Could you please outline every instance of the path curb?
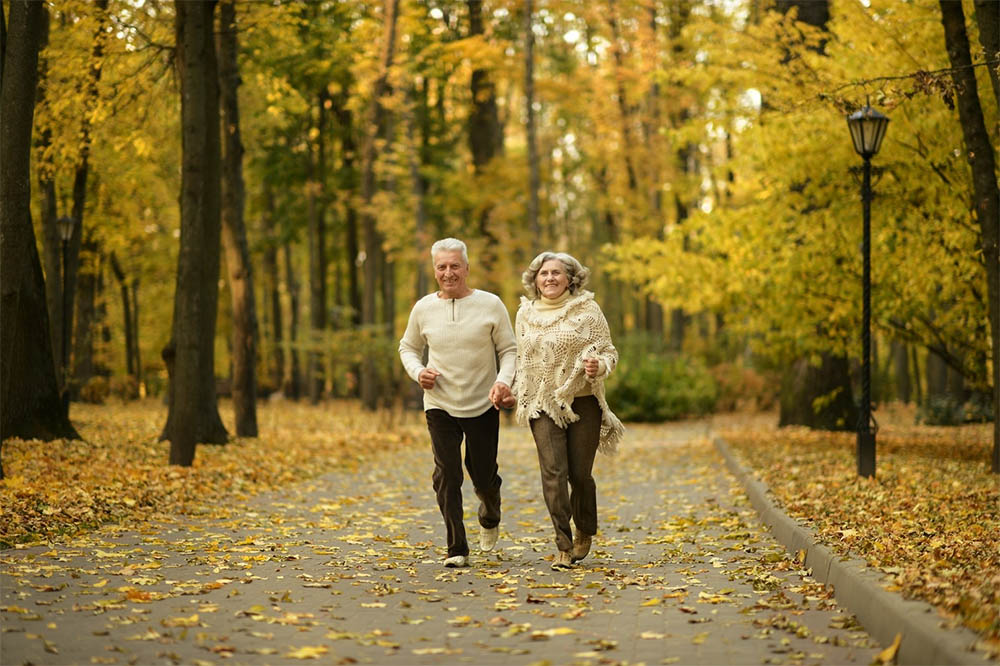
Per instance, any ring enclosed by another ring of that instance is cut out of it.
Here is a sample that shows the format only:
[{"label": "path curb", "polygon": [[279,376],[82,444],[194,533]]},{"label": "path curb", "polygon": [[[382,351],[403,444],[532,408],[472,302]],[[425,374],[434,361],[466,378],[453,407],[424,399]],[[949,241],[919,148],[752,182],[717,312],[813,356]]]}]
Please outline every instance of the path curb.
[{"label": "path curb", "polygon": [[936,609],[924,602],[908,600],[883,588],[882,582],[886,575],[859,559],[839,556],[817,541],[812,530],[795,521],[781,510],[772,500],[768,490],[736,456],[727,443],[717,435],[712,442],[724,458],[728,468],[742,483],[753,506],[774,537],[792,553],[806,550],[805,566],[812,569],[812,578],[834,587],[836,600],[857,617],[867,632],[884,646],[890,645],[898,633],[903,634],[897,655],[897,664],[984,664],[984,659],[971,650],[979,638],[966,628],[947,629],[940,626]]}]

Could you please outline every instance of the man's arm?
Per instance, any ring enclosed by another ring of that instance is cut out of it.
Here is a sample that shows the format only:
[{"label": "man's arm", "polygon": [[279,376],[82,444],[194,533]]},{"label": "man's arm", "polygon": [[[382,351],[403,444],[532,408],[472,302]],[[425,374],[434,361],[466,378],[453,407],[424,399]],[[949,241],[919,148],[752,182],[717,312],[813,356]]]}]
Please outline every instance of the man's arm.
[{"label": "man's arm", "polygon": [[420,374],[425,368],[422,357],[425,345],[425,341],[421,333],[418,309],[415,305],[410,314],[405,332],[399,343],[399,356],[406,372],[415,381],[420,382]]},{"label": "man's arm", "polygon": [[517,349],[516,339],[511,325],[509,316],[501,300],[497,299],[497,309],[496,321],[493,328],[493,341],[499,361],[499,369],[496,382],[503,382],[508,388],[512,386],[515,372]]}]

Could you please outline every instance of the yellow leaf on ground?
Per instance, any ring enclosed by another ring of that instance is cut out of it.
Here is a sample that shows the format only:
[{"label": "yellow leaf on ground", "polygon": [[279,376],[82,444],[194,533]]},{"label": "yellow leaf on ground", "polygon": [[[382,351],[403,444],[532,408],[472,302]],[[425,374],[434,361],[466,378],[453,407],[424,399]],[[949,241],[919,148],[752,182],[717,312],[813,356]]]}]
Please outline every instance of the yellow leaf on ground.
[{"label": "yellow leaf on ground", "polygon": [[895,663],[896,658],[902,638],[902,633],[897,633],[892,643],[878,654],[875,658],[873,663],[880,664],[886,664]]},{"label": "yellow leaf on ground", "polygon": [[161,625],[165,627],[191,627],[198,626],[199,622],[199,614],[194,614],[188,618],[182,617],[172,617],[161,620]]},{"label": "yellow leaf on ground", "polygon": [[325,646],[319,645],[321,646],[304,646],[286,653],[284,656],[288,658],[301,659],[316,659],[328,653],[329,649]]}]

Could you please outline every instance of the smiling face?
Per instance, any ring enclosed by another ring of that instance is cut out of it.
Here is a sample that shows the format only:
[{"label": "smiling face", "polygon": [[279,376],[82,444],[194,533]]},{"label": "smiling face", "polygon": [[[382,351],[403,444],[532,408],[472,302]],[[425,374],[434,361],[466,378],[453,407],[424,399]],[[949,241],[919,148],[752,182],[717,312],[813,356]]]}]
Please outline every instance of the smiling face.
[{"label": "smiling face", "polygon": [[540,295],[550,299],[555,299],[561,296],[569,287],[569,280],[565,266],[561,260],[557,259],[549,259],[543,263],[539,269],[535,279],[535,285]]},{"label": "smiling face", "polygon": [[440,288],[442,298],[461,298],[467,295],[470,291],[465,282],[469,273],[469,266],[463,259],[461,251],[439,251],[434,258],[434,270],[435,278]]}]

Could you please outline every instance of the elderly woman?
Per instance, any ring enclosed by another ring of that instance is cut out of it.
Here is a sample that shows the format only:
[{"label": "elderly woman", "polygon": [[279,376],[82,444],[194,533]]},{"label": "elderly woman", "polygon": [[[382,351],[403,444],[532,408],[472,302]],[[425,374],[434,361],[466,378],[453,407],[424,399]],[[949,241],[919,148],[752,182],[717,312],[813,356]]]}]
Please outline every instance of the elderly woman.
[{"label": "elderly woman", "polygon": [[[529,425],[536,443],[544,496],[555,531],[557,551],[551,567],[556,570],[566,570],[589,553],[593,536],[597,531],[596,483],[591,475],[596,452],[614,454],[625,430],[606,402],[604,380],[617,364],[618,355],[611,339],[608,324],[592,293],[583,289],[590,272],[573,257],[564,253],[542,252],[529,265],[521,279],[529,298],[522,298],[516,318],[517,359],[513,391],[516,397],[516,419],[521,425]],[[576,529],[575,538],[570,526],[571,517]]]}]

